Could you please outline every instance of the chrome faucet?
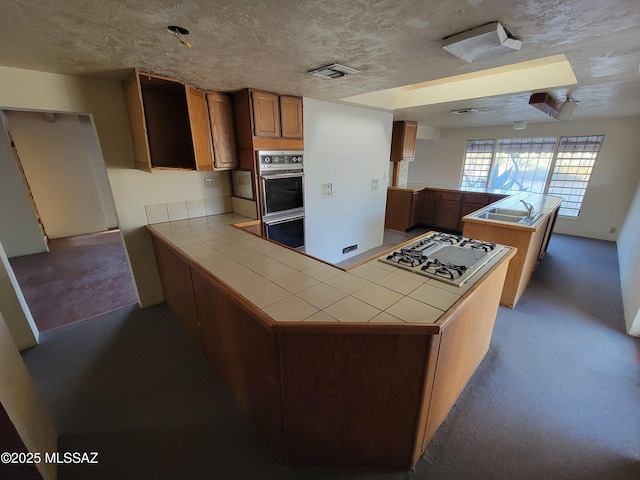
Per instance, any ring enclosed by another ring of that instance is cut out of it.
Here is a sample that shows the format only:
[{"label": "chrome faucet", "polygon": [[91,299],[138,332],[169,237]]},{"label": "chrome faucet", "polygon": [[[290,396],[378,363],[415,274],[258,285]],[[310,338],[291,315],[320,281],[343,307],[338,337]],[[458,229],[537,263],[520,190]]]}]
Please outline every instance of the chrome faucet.
[{"label": "chrome faucet", "polygon": [[523,200],[520,200],[524,205],[527,211],[527,219],[530,220],[533,218],[534,210],[534,208],[532,204],[528,203]]}]

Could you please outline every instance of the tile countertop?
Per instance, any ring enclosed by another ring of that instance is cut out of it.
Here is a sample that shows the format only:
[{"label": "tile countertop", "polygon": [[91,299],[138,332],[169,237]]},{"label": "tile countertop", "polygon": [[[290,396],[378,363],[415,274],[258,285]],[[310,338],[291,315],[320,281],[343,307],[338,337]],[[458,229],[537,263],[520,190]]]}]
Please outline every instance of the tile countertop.
[{"label": "tile countertop", "polygon": [[221,214],[212,216],[148,225],[149,230],[175,247],[192,262],[198,264],[276,322],[301,322],[305,324],[373,324],[397,327],[402,325],[431,326],[437,330],[450,316],[444,314],[461,298],[493,267],[512,254],[513,249],[507,247],[460,288],[410,272],[376,260],[380,255],[347,271],[321,261],[235,227],[233,224],[252,220],[236,214]]},{"label": "tile countertop", "polygon": [[[533,230],[543,221],[547,214],[558,208],[563,200],[562,197],[541,194],[528,192],[516,192],[496,189],[454,186],[424,183],[409,183],[399,185],[388,189],[405,190],[416,192],[426,189],[447,190],[451,191],[475,193],[484,193],[501,195],[505,195],[506,198],[493,203],[486,207],[478,210],[464,217],[463,220],[504,225],[509,225],[514,228],[518,229]],[[530,225],[522,225],[484,219],[476,218],[475,215],[481,213],[490,208],[507,208],[523,210],[524,206],[520,203],[521,199],[533,205],[535,214],[541,212],[544,214],[535,222]]]},{"label": "tile countertop", "polygon": [[[526,192],[512,194],[508,197],[493,203],[488,206],[471,213],[462,218],[464,222],[470,221],[480,223],[488,223],[497,224],[511,228],[525,230],[535,230],[544,220],[549,214],[558,209],[563,200],[562,197]],[[528,225],[478,218],[478,215],[492,208],[500,208],[520,210],[524,211],[525,207],[520,201],[524,201],[531,204],[534,209],[534,214],[541,213],[543,214],[534,222]]]},{"label": "tile countertop", "polygon": [[408,183],[404,184],[401,184],[397,186],[390,186],[389,189],[414,191],[415,192],[427,189],[445,190],[462,192],[477,193],[483,193],[503,195],[512,195],[511,191],[496,189],[492,189],[481,187],[465,187],[452,185],[448,185],[425,183]]}]

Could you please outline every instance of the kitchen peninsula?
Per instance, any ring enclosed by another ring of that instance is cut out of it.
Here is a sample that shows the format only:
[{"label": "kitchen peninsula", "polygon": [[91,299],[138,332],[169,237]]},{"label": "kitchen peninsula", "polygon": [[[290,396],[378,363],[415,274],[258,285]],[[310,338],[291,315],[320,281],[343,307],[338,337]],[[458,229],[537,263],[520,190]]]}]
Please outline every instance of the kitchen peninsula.
[{"label": "kitchen peninsula", "polygon": [[167,304],[184,326],[193,341],[251,419],[288,464],[374,467],[406,469],[413,467],[487,351],[509,261],[516,251],[504,247],[462,286],[455,286],[402,269],[374,258],[347,271],[232,226],[250,220],[235,213],[149,225]]}]

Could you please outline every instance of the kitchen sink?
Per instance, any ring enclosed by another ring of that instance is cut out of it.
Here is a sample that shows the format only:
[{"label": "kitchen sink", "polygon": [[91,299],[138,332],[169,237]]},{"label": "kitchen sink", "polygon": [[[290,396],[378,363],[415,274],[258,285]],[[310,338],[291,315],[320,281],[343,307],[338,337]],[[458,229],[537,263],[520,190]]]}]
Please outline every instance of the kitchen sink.
[{"label": "kitchen sink", "polygon": [[494,220],[513,223],[519,223],[526,218],[526,214],[522,216],[497,213],[491,211],[487,211],[477,215],[478,218],[482,218],[490,220]]},{"label": "kitchen sink", "polygon": [[[542,213],[535,214],[530,220],[527,216],[527,213],[522,211],[516,210],[503,209],[495,208],[479,214],[475,217],[491,220],[524,225],[530,225],[536,222],[542,215]],[[516,214],[504,213],[504,212],[511,212]]]},{"label": "kitchen sink", "polygon": [[516,216],[521,217],[526,217],[527,215],[527,211],[525,210],[510,209],[502,208],[492,208],[487,211],[490,213],[502,215]]}]

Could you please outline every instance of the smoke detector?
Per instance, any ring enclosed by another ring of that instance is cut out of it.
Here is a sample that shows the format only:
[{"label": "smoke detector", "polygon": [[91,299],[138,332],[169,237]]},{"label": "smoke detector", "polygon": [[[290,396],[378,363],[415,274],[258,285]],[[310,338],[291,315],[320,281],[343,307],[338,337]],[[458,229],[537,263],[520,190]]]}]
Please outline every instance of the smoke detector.
[{"label": "smoke detector", "polygon": [[308,74],[317,77],[328,79],[334,79],[343,77],[349,75],[359,73],[359,71],[349,67],[348,67],[336,63],[313,70],[309,71]]}]

